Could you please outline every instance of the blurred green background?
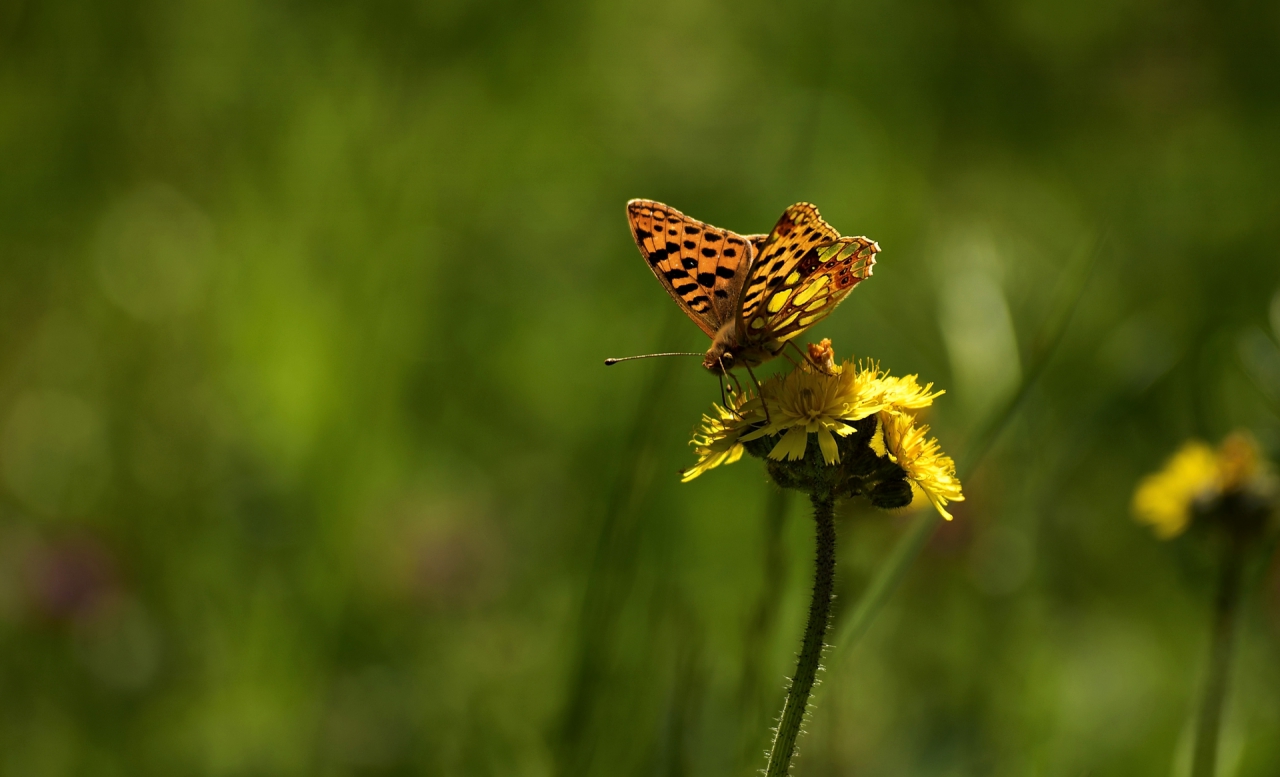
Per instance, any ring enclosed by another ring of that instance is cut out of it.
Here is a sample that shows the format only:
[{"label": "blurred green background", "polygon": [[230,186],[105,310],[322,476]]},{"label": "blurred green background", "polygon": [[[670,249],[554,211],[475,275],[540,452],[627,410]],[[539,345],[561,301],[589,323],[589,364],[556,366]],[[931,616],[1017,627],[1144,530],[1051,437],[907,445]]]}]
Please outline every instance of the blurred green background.
[{"label": "blurred green background", "polygon": [[[49,2],[0,3],[0,773],[11,775],[746,775],[759,768],[807,607],[813,531],[803,501],[777,495],[750,459],[681,486],[689,430],[720,392],[692,358],[602,367],[602,357],[706,346],[646,270],[625,226],[624,201],[647,196],[739,233],[767,231],[789,203],[812,200],[842,233],[870,235],[884,248],[874,276],[812,334],[948,389],[928,420],[958,460],[1032,367],[1049,321],[1078,301],[1059,346],[943,527],[864,640],[827,668],[797,761],[798,775],[1175,775],[1184,773],[1206,642],[1212,558],[1194,536],[1160,544],[1127,515],[1132,484],[1190,434],[1215,439],[1241,425],[1280,452],[1280,5],[1259,0],[733,2]],[[1254,571],[1224,736],[1224,775],[1280,774],[1280,569],[1268,561]],[[841,518],[837,624],[911,518],[850,506]]]}]

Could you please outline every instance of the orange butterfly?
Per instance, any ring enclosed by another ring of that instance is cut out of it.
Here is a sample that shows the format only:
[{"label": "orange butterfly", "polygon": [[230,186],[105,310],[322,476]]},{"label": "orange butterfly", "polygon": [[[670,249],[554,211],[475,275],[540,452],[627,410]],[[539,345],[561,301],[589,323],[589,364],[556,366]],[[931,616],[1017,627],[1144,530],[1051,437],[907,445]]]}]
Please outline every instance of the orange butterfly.
[{"label": "orange butterfly", "polygon": [[864,237],[843,237],[822,219],[816,207],[806,202],[789,206],[769,235],[744,236],[697,221],[666,205],[650,200],[635,199],[627,203],[628,217],[635,242],[657,278],[682,309],[713,341],[703,360],[703,367],[720,376],[740,365],[749,369],[777,356],[788,342],[828,315],[859,282],[871,276],[878,244]]}]

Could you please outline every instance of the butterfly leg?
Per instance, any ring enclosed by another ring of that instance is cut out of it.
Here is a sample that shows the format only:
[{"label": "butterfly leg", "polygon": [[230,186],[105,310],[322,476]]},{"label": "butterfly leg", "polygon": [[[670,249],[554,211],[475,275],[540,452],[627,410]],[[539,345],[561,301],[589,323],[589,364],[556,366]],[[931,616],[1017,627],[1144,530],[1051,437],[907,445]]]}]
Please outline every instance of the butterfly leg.
[{"label": "butterfly leg", "polygon": [[745,365],[750,376],[755,384],[758,396],[760,397],[762,407],[763,407],[766,418],[766,424],[771,424],[771,419],[766,401],[763,394],[761,385],[751,369],[750,365]]},{"label": "butterfly leg", "polygon": [[[726,394],[724,376],[728,372],[724,368],[723,360],[720,363],[721,371],[717,376],[719,380],[723,406],[732,414],[736,417],[741,420],[742,416],[729,401]],[[737,379],[730,373],[728,373],[733,380],[737,383]],[[738,384],[739,396],[741,393],[741,385]]]},{"label": "butterfly leg", "polygon": [[732,372],[729,372],[728,375],[735,385],[738,396],[742,397],[745,393],[740,381]]}]

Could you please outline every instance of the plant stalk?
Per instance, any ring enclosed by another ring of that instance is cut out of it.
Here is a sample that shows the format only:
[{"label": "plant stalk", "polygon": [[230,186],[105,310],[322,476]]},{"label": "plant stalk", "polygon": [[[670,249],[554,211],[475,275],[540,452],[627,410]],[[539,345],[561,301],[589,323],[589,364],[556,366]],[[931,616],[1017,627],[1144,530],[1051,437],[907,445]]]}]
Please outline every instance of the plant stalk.
[{"label": "plant stalk", "polygon": [[813,494],[811,498],[814,508],[816,543],[815,578],[809,614],[795,673],[790,684],[768,761],[765,777],[784,777],[789,774],[790,765],[820,664],[826,632],[830,617],[834,586],[835,552],[834,497],[829,494]]},{"label": "plant stalk", "polygon": [[1224,552],[1214,604],[1208,670],[1196,724],[1191,777],[1213,777],[1216,771],[1221,720],[1227,691],[1242,589],[1242,572],[1245,543],[1239,536],[1228,537]]}]

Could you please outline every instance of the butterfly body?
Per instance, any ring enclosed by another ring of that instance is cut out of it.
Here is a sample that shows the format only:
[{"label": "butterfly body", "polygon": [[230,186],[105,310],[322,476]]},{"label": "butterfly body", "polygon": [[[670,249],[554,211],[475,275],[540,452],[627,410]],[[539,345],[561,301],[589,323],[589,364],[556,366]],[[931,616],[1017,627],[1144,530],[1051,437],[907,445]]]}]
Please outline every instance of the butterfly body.
[{"label": "butterfly body", "polygon": [[626,206],[634,239],[651,270],[684,312],[713,340],[702,365],[714,374],[723,374],[739,366],[753,367],[776,357],[789,341],[829,314],[860,281],[870,277],[879,245],[864,237],[844,237],[826,223],[814,206],[801,202],[788,208],[770,234],[744,236],[694,220],[667,205],[649,200],[631,200]]},{"label": "butterfly body", "polygon": [[731,320],[723,325],[713,338],[712,344],[707,351],[703,361],[704,368],[717,375],[724,374],[737,367],[755,367],[775,357],[786,343],[777,343],[777,350],[771,349],[767,343],[756,344],[743,342],[739,339],[735,320]]}]

